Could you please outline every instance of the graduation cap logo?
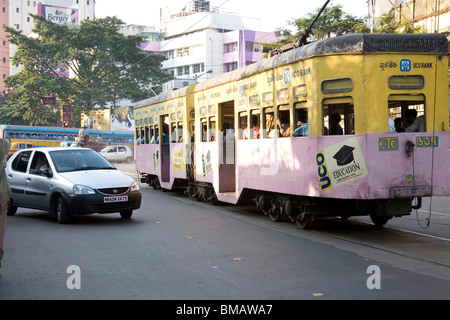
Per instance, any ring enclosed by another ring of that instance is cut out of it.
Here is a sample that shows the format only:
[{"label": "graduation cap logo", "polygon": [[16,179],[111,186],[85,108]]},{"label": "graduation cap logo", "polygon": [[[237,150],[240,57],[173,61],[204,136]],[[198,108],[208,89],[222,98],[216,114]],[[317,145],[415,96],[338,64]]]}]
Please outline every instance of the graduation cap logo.
[{"label": "graduation cap logo", "polygon": [[350,164],[354,159],[353,151],[355,148],[350,146],[344,145],[333,157],[335,160],[336,158],[337,164],[338,166],[342,166]]}]

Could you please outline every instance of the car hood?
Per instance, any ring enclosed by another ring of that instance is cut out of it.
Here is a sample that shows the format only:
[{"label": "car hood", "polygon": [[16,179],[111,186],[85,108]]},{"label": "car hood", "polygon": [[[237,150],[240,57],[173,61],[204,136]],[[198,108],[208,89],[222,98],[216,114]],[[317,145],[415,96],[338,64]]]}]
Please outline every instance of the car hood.
[{"label": "car hood", "polygon": [[74,184],[79,184],[83,185],[88,186],[95,189],[102,188],[110,187],[127,186],[131,185],[134,180],[130,177],[118,170],[87,170],[83,171],[77,171],[62,173],[60,175]]}]

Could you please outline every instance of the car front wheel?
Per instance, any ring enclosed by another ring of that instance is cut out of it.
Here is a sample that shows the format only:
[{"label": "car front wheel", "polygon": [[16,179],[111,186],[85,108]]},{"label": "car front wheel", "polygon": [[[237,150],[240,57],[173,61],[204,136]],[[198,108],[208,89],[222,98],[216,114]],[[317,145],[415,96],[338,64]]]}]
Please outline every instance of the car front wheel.
[{"label": "car front wheel", "polygon": [[124,210],[126,211],[122,211],[121,210],[120,215],[122,219],[127,219],[131,218],[132,214],[132,210]]},{"label": "car front wheel", "polygon": [[8,201],[7,206],[7,215],[9,216],[13,216],[17,212],[17,208],[18,207],[14,206],[12,198],[11,197]]},{"label": "car front wheel", "polygon": [[69,214],[67,208],[67,206],[62,196],[59,196],[56,201],[56,212],[57,222],[61,224],[65,224],[69,222]]}]

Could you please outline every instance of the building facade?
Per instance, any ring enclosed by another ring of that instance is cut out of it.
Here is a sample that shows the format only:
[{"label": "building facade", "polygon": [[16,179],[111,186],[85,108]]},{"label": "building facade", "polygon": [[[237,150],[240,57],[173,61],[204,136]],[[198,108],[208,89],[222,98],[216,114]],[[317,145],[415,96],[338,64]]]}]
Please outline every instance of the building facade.
[{"label": "building facade", "polygon": [[395,21],[409,20],[413,22],[415,26],[421,27],[430,33],[441,33],[449,35],[450,33],[450,0],[410,0],[406,1],[402,1],[394,7],[394,17]]},{"label": "building facade", "polygon": [[183,84],[197,82],[216,76],[259,61],[263,58],[262,48],[263,44],[276,42],[282,38],[278,36],[273,32],[254,31],[247,27],[246,19],[234,14],[225,13],[210,7],[209,1],[191,1],[188,11],[185,7],[180,13],[171,15],[162,22],[160,31],[163,35],[159,52],[166,56],[167,60],[163,62],[162,69],[173,76],[175,80],[163,86],[166,91],[176,89]]},{"label": "building facade", "polygon": [[416,27],[420,27],[430,33],[435,33],[450,34],[450,0],[368,0],[369,25],[377,27],[379,21],[379,17],[383,14],[389,14],[395,22],[404,21],[411,21]]},{"label": "building facade", "polygon": [[[0,0],[0,26],[6,25],[17,30],[21,30],[25,35],[31,35],[34,22],[30,14],[37,15],[43,15],[48,19],[56,23],[66,24],[70,27],[76,27],[82,19],[95,19],[95,0],[4,0]],[[4,78],[19,72],[20,68],[13,66],[10,58],[15,54],[15,47],[9,44],[7,37],[7,33],[0,27],[0,60],[0,94],[7,94],[8,90],[3,83]]]}]

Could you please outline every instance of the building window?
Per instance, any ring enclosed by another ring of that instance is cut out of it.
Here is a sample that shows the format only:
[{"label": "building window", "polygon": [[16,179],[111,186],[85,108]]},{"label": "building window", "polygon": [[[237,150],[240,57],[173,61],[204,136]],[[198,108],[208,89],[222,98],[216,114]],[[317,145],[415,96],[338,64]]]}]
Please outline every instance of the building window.
[{"label": "building window", "polygon": [[171,51],[167,51],[166,54],[166,55],[168,59],[173,59],[174,57],[174,52],[172,49]]},{"label": "building window", "polygon": [[189,75],[190,73],[190,67],[189,66],[185,66],[184,69],[184,73],[185,75]]},{"label": "building window", "polygon": [[237,43],[235,42],[233,43],[229,43],[224,45],[224,53],[227,53],[237,51]]},{"label": "building window", "polygon": [[193,72],[196,73],[203,72],[204,70],[204,64],[196,64],[193,66],[194,70]]},{"label": "building window", "polygon": [[228,63],[224,65],[224,72],[229,72],[237,69],[237,62],[230,62],[232,63]]},{"label": "building window", "polygon": [[20,12],[19,8],[16,8],[16,13],[19,13]]},{"label": "building window", "polygon": [[248,52],[252,52],[253,50],[253,42],[246,42],[246,51]]},{"label": "building window", "polygon": [[183,67],[178,67],[177,70],[177,74],[179,75],[183,75]]}]

